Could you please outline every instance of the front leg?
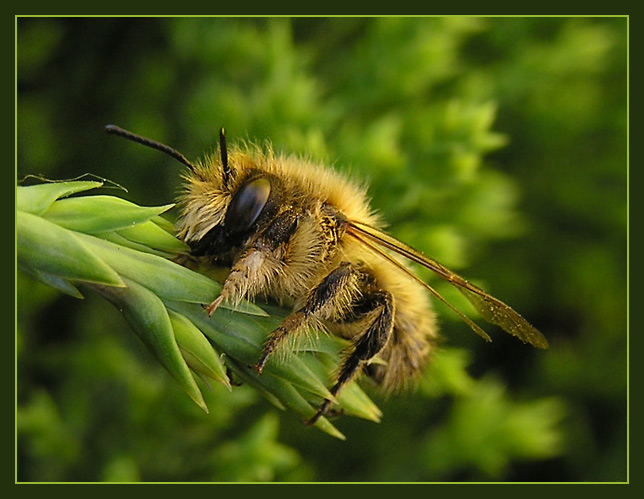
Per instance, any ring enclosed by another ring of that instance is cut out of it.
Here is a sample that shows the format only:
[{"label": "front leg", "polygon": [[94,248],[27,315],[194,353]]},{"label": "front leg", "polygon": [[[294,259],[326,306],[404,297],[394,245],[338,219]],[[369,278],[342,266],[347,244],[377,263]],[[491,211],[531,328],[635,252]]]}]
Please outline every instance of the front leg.
[{"label": "front leg", "polygon": [[251,298],[255,296],[268,286],[271,275],[279,266],[279,262],[273,258],[263,250],[252,247],[233,266],[224,283],[219,296],[209,305],[205,309],[210,317],[224,301],[233,303],[235,305],[239,304],[243,299]]},{"label": "front leg", "polygon": [[206,309],[210,317],[223,301],[229,301],[236,305],[244,299],[251,298],[268,289],[284,264],[280,258],[279,251],[289,240],[297,228],[299,216],[292,210],[287,210],[277,215],[266,229],[249,242],[233,265],[220,294]]}]

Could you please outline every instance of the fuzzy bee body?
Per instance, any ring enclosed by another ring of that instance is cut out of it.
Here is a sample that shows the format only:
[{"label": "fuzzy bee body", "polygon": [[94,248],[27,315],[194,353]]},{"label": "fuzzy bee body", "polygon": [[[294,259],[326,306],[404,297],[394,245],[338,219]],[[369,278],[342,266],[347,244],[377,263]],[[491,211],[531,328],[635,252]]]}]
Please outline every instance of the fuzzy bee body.
[{"label": "fuzzy bee body", "polygon": [[[232,302],[259,297],[272,298],[293,309],[297,320],[287,319],[288,332],[278,330],[267,344],[270,354],[282,337],[295,334],[309,325],[322,325],[332,332],[353,341],[353,346],[340,370],[346,379],[338,380],[345,384],[367,363],[377,355],[383,362],[370,366],[369,373],[388,391],[394,391],[411,381],[424,367],[437,333],[433,313],[424,289],[381,258],[365,249],[364,245],[347,234],[347,220],[377,227],[380,221],[369,206],[364,189],[333,171],[295,158],[278,157],[253,148],[232,150],[227,154],[232,176],[225,181],[219,156],[208,158],[187,176],[187,188],[181,199],[182,213],[178,223],[178,236],[190,245],[194,254],[217,264],[230,265],[231,271],[224,284],[222,296]],[[242,206],[239,197],[247,190],[247,197],[263,197],[267,180],[270,191],[258,217],[245,230],[238,227],[242,215],[225,217],[232,207]]]},{"label": "fuzzy bee body", "polygon": [[[164,152],[187,166],[185,190],[180,198],[181,216],[178,222],[178,236],[190,246],[192,255],[211,264],[230,268],[220,294],[206,309],[210,316],[224,300],[234,304],[255,297],[271,298],[292,309],[292,313],[270,335],[254,368],[261,373],[267,361],[284,341],[311,327],[322,327],[351,341],[329,392],[334,396],[364,368],[388,392],[402,388],[422,371],[436,343],[437,326],[427,292],[450,307],[478,334],[488,341],[489,337],[479,326],[451,305],[429,285],[417,277],[393,255],[400,256],[427,268],[452,285],[468,299],[484,319],[537,348],[549,347],[545,337],[510,307],[428,257],[383,232],[380,219],[370,208],[365,189],[334,171],[295,157],[282,157],[253,146],[228,149],[221,130],[219,152],[194,165],[173,148],[108,124],[106,131]],[[313,423],[327,411],[332,401],[326,399],[308,423]]]}]

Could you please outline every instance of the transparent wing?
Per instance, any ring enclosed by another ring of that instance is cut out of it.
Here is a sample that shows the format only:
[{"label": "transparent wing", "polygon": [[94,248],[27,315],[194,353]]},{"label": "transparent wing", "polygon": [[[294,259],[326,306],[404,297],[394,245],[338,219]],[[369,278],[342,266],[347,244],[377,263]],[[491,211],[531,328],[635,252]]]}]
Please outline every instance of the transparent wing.
[{"label": "transparent wing", "polygon": [[509,306],[448,269],[436,261],[383,232],[370,226],[352,221],[348,222],[347,233],[361,242],[385,259],[391,262],[425,287],[436,297],[452,309],[478,334],[487,340],[491,341],[488,335],[477,325],[447,302],[430,286],[412,273],[380,248],[384,247],[434,272],[440,277],[451,284],[462,293],[481,315],[485,320],[500,327],[507,332],[538,348],[548,348],[548,342],[544,336],[518,313]]}]

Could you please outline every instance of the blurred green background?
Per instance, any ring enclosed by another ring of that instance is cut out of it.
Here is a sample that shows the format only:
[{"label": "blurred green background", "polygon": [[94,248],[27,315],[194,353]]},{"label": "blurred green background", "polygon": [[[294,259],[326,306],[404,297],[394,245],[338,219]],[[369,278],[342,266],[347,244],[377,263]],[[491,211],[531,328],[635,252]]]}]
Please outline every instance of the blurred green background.
[{"label": "blurred green background", "polygon": [[[485,327],[495,341],[488,345],[440,306],[443,347],[415,393],[386,399],[364,384],[385,415],[379,424],[346,417],[335,423],[347,437],[345,443],[303,426],[293,414],[279,412],[248,386],[206,392],[210,414],[201,413],[149,354],[113,307],[94,295],[75,301],[18,274],[17,301],[17,477],[18,481],[625,481],[627,477],[627,18],[435,18],[18,18],[17,23],[17,179],[33,174],[52,179],[72,179],[88,172],[114,181],[129,190],[110,192],[140,204],[159,205],[172,201],[179,190],[181,166],[157,152],[104,134],[102,127],[111,122],[174,146],[193,160],[215,147],[218,128],[225,125],[228,139],[270,140],[277,151],[305,155],[369,181],[373,203],[385,216],[393,233],[511,304],[542,331],[552,344],[548,351],[537,351],[492,327]],[[468,310],[451,290],[436,283],[447,298]]]}]

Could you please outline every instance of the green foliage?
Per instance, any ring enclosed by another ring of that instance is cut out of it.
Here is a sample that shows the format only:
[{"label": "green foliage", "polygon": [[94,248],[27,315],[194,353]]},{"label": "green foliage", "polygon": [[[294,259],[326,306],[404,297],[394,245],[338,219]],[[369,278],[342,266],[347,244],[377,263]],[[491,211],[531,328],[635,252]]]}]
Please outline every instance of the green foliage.
[{"label": "green foliage", "polygon": [[[556,428],[565,411],[560,401],[553,399],[541,399],[527,403],[509,403],[500,383],[485,379],[477,383],[468,396],[457,399],[448,424],[430,433],[426,439],[425,449],[429,475],[437,478],[446,474],[471,469],[478,470],[482,479],[502,477],[513,460],[524,459],[537,459],[557,456],[561,451],[561,436]],[[474,419],[473,414],[479,415]]]},{"label": "green foliage", "polygon": [[[155,218],[171,207],[140,207],[113,196],[90,196],[56,199],[58,193],[75,193],[102,186],[97,182],[63,182],[17,188],[17,225],[18,263],[21,269],[41,281],[76,297],[83,297],[75,286],[81,285],[102,295],[116,306],[146,346],[196,404],[209,412],[193,373],[231,387],[226,367],[256,387],[280,408],[290,407],[304,419],[312,418],[316,410],[307,399],[316,396],[320,400],[332,397],[326,386],[325,365],[310,357],[314,355],[331,355],[331,362],[339,363],[339,352],[347,343],[325,335],[320,344],[309,342],[298,346],[308,358],[307,364],[296,356],[286,362],[269,361],[264,375],[260,377],[250,367],[259,359],[266,335],[272,331],[284,316],[279,314],[274,320],[262,309],[249,303],[233,308],[223,305],[236,313],[222,310],[208,317],[198,305],[211,302],[222,287],[218,283],[154,254],[164,248],[172,252],[168,257],[186,253],[189,248],[155,223]],[[342,411],[377,421],[380,412],[356,386],[337,398]],[[338,438],[345,438],[326,418],[320,418],[315,426]],[[138,250],[128,247],[126,236],[133,237]],[[225,356],[226,368],[219,356]]]},{"label": "green foliage", "polygon": [[[229,139],[270,140],[277,151],[302,154],[335,166],[370,184],[369,193],[396,236],[479,283],[534,322],[550,341],[551,349],[540,353],[491,329],[493,344],[485,344],[439,305],[444,341],[415,394],[384,399],[364,386],[383,412],[379,425],[347,416],[333,422],[348,439],[345,443],[304,427],[292,411],[278,413],[247,383],[230,391],[222,382],[202,393],[209,415],[197,408],[141,348],[118,313],[93,293],[78,301],[71,282],[53,279],[45,287],[19,272],[17,294],[18,479],[29,481],[109,480],[113,481],[226,480],[414,481],[431,480],[626,481],[626,448],[626,229],[626,77],[627,18],[449,18],[241,18],[19,19],[17,38],[18,103],[17,112],[18,179],[35,172],[47,178],[68,179],[90,171],[129,187],[121,196],[138,205],[164,206],[173,201],[180,183],[177,165],[153,151],[103,135],[102,126],[111,122],[172,145],[191,158],[213,147],[218,128],[225,125]],[[109,242],[141,251],[149,235],[123,233]],[[465,312],[469,305],[447,286],[435,285],[444,296]],[[240,329],[238,338],[252,337],[254,327]],[[295,356],[311,369],[308,353]],[[107,245],[92,247],[106,257]],[[181,350],[186,361],[193,346]],[[25,212],[52,224],[30,209]],[[31,207],[48,201],[34,198]]]}]

